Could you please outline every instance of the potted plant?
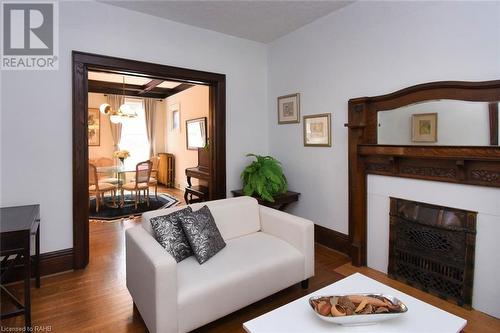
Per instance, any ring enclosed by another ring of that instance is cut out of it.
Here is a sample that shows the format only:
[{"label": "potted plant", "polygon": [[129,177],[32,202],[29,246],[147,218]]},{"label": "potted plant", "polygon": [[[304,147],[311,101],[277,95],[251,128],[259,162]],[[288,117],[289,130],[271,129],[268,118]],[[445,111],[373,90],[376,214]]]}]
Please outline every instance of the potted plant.
[{"label": "potted plant", "polygon": [[243,193],[248,196],[256,195],[265,200],[270,202],[274,202],[274,197],[287,192],[287,181],[279,161],[270,156],[264,156],[252,154],[247,154],[246,157],[254,157],[257,159],[254,161],[244,169],[241,175],[243,182]]}]

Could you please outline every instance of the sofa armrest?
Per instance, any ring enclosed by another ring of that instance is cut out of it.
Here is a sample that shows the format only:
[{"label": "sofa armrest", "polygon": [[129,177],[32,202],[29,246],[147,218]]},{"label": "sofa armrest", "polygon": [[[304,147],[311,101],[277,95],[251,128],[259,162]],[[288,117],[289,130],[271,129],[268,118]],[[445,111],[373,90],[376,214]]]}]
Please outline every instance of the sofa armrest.
[{"label": "sofa armrest", "polygon": [[127,287],[146,325],[151,333],[159,332],[164,333],[177,333],[178,328],[177,315],[177,279],[176,260],[141,226],[137,226],[126,230],[126,279]]},{"label": "sofa armrest", "polygon": [[304,280],[314,275],[314,224],[312,221],[299,217],[274,209],[260,205],[260,216],[261,228],[263,232],[268,233],[286,241],[300,251],[305,256],[305,273]]}]

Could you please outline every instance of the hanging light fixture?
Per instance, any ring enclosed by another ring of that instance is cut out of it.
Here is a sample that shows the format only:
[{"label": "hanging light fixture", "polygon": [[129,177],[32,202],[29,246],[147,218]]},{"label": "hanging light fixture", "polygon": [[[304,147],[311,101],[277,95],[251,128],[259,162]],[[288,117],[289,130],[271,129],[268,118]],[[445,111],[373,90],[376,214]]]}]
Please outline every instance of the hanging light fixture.
[{"label": "hanging light fixture", "polygon": [[137,116],[137,113],[131,109],[130,105],[126,104],[125,101],[125,76],[123,76],[123,100],[124,102],[120,107],[118,111],[121,116],[124,117],[133,118]]},{"label": "hanging light fixture", "polygon": [[101,113],[105,114],[106,115],[110,113],[111,111],[111,107],[108,103],[105,103],[101,104],[99,108]]},{"label": "hanging light fixture", "polygon": [[121,123],[122,119],[122,116],[121,116],[117,114],[113,114],[111,115],[110,116],[110,121],[115,124]]},{"label": "hanging light fixture", "polygon": [[118,110],[113,110],[109,104],[105,103],[101,104],[99,108],[101,113],[105,114],[110,116],[110,121],[115,124],[121,123],[125,118],[132,118],[137,117],[137,113],[131,110],[131,107],[125,103],[125,76],[123,76],[122,96],[124,103],[120,106]]},{"label": "hanging light fixture", "polygon": [[123,82],[122,89],[122,94],[123,104],[119,106],[118,112],[122,115],[124,116],[128,113],[126,112],[129,108],[130,107],[126,104],[125,103],[125,76],[122,77]]}]

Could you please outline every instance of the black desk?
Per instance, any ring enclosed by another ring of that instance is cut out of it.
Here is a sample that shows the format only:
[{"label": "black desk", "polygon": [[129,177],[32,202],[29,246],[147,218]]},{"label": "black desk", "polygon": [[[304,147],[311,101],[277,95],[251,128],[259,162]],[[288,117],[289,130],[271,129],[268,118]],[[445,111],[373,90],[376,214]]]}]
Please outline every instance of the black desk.
[{"label": "black desk", "polygon": [[24,306],[5,286],[0,285],[1,291],[7,295],[9,300],[15,305],[16,310],[4,313],[1,313],[1,320],[23,314],[25,315],[25,327],[31,327],[31,312],[30,289],[31,267],[31,237],[35,236],[35,248],[34,265],[36,281],[36,288],[40,287],[39,255],[40,253],[40,235],[39,231],[40,217],[40,209],[39,205],[31,205],[27,206],[21,206],[0,208],[0,256],[4,257],[1,263],[1,281],[4,281],[6,274],[20,264],[24,267]]}]

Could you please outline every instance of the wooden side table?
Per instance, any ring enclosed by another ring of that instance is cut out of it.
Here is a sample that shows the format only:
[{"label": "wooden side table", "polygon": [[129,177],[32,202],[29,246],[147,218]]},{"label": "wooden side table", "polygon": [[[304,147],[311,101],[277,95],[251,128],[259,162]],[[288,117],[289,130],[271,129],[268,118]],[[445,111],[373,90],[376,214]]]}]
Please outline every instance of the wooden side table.
[{"label": "wooden side table", "polygon": [[[301,193],[291,191],[287,191],[287,192],[281,195],[274,197],[275,202],[266,201],[259,197],[255,197],[258,201],[259,204],[265,206],[273,208],[284,211],[289,204],[293,202],[297,202]],[[244,196],[243,189],[238,189],[240,190],[235,190],[231,191],[234,197]]]},{"label": "wooden side table", "polygon": [[39,268],[40,244],[40,233],[39,229],[40,221],[40,209],[39,205],[31,205],[27,206],[21,206],[0,208],[0,256],[4,257],[1,263],[1,275],[0,280],[4,281],[6,275],[17,265],[22,263],[24,268],[24,305],[3,285],[0,285],[1,290],[7,297],[15,306],[16,310],[0,314],[2,320],[8,318],[20,315],[25,315],[25,324],[27,331],[31,324],[31,305],[30,290],[31,268],[31,237],[35,236],[35,248],[34,265],[36,281],[36,287],[40,288],[40,272]]}]

